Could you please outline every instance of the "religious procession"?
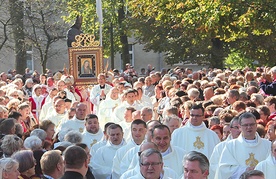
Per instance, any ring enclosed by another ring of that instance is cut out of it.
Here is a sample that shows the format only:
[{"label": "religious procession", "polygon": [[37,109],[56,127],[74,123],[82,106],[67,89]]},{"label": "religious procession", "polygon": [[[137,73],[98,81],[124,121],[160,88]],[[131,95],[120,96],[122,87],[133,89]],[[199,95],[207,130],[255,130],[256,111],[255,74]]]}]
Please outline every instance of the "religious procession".
[{"label": "religious procession", "polygon": [[31,0],[10,1],[0,0],[0,179],[276,179],[276,72],[275,59],[276,5],[275,1],[206,1],[180,0],[168,1],[134,0],[121,1]]},{"label": "religious procession", "polygon": [[275,119],[276,103],[275,91],[276,67],[238,70],[204,69],[195,71],[178,67],[170,70],[156,71],[150,68],[142,74],[135,71],[128,63],[122,74],[116,68],[111,72],[97,74],[97,84],[90,89],[79,89],[74,86],[74,78],[64,70],[51,75],[50,70],[48,74],[29,73],[27,68],[25,74],[16,74],[16,71],[2,72],[0,86],[0,115],[1,147],[2,157],[0,161],[2,178],[71,178],[122,179],[133,178],[145,178],[149,179],[168,178],[224,179],[229,178],[241,178],[246,175],[259,176],[263,178],[271,179],[275,177],[276,137],[275,131],[276,125]]}]

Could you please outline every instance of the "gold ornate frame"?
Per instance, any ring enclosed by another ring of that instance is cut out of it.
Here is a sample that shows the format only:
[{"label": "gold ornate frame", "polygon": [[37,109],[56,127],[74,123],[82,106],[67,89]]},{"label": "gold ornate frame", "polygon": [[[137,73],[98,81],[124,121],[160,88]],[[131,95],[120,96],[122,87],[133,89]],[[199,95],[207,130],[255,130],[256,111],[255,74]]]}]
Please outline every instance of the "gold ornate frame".
[{"label": "gold ornate frame", "polygon": [[[69,58],[69,73],[74,77],[75,81],[75,85],[79,87],[87,86],[96,84],[97,82],[97,78],[98,74],[103,72],[103,58],[102,47],[99,46],[100,43],[98,41],[94,41],[95,37],[92,35],[83,34],[75,36],[76,42],[72,42],[72,47],[68,48]],[[85,65],[86,62],[89,65]],[[85,70],[85,66],[87,67]]]}]

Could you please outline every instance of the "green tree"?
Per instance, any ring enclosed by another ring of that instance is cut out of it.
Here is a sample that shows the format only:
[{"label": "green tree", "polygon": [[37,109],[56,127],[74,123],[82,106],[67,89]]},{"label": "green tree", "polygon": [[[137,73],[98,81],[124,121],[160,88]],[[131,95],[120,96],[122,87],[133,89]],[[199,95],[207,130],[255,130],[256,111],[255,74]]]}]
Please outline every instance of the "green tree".
[{"label": "green tree", "polygon": [[276,2],[261,0],[256,1],[236,0],[219,0],[215,1],[203,0],[173,0],[160,0],[156,1],[144,0],[129,0],[129,9],[132,15],[129,21],[133,30],[134,30],[138,41],[146,45],[146,49],[150,50],[167,52],[167,63],[173,63],[183,61],[195,62],[208,64],[213,67],[221,67],[225,58],[231,51],[231,49],[238,49],[248,58],[259,60],[261,64],[275,63],[274,57],[275,55],[275,36]]},{"label": "green tree", "polygon": [[249,67],[253,69],[257,66],[256,61],[252,59],[247,58],[244,54],[243,54],[237,50],[232,50],[230,54],[229,53],[225,60],[225,67],[232,69],[242,69],[246,67]]},{"label": "green tree", "polygon": [[[121,52],[122,56],[123,64],[130,62],[128,47],[128,41],[127,37],[130,35],[125,21],[126,11],[125,2],[122,0],[118,1],[112,0],[102,0],[103,18],[103,26],[102,24],[103,32],[103,38],[104,56],[106,57],[113,56],[115,52]],[[94,34],[96,37],[96,39],[99,39],[99,24],[97,19],[96,10],[96,0],[91,1],[85,0],[64,0],[67,4],[67,10],[70,16],[64,17],[67,22],[71,22],[77,15],[81,15],[83,18],[82,30],[88,34]],[[113,48],[113,51],[109,50]]]}]

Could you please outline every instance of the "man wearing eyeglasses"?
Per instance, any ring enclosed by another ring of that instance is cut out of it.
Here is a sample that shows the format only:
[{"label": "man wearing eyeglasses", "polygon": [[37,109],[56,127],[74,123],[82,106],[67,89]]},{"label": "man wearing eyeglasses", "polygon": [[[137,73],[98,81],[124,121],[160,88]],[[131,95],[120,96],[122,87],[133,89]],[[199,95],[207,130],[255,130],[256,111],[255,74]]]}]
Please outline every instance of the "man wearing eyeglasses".
[{"label": "man wearing eyeglasses", "polygon": [[240,130],[238,121],[239,119],[238,117],[234,117],[230,122],[230,133],[225,141],[222,142],[216,145],[210,158],[210,165],[209,178],[214,178],[216,171],[218,167],[218,163],[222,152],[224,148],[228,141],[235,139],[239,136],[241,132]]},{"label": "man wearing eyeglasses", "polygon": [[174,132],[173,131],[171,145],[180,147],[181,148],[185,150],[186,152],[195,151],[201,152],[209,158],[210,158],[214,148],[220,141],[216,133],[213,131],[207,128],[204,122],[203,123],[204,117],[204,108],[200,105],[195,105],[191,107],[189,120],[184,127],[176,129]]},{"label": "man wearing eyeglasses", "polygon": [[254,115],[250,112],[246,112],[239,116],[239,126],[241,131],[241,135],[236,139],[230,140],[225,146],[222,152],[219,163],[218,168],[216,172],[215,179],[219,179],[223,178],[227,179],[231,178],[232,179],[238,179],[244,171],[254,170],[255,166],[260,162],[266,159],[270,152],[270,145],[271,147],[270,141],[261,138],[256,132],[257,128],[256,119]]},{"label": "man wearing eyeglasses", "polygon": [[166,175],[166,172],[163,172],[163,161],[161,153],[158,150],[150,148],[142,152],[139,158],[140,172],[133,176],[128,179],[172,179],[171,175]]}]

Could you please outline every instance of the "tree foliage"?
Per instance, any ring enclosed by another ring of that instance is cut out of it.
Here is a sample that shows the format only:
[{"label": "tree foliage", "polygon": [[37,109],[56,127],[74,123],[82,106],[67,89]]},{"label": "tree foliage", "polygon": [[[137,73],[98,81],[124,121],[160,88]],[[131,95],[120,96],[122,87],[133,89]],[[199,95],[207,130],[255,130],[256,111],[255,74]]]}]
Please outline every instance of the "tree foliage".
[{"label": "tree foliage", "polygon": [[132,16],[129,20],[139,42],[144,43],[147,50],[162,51],[167,52],[167,61],[171,63],[180,61],[184,61],[214,64],[221,62],[220,60],[225,58],[231,51],[231,49],[237,49],[246,57],[253,59],[258,60],[263,64],[270,64],[274,60],[275,52],[276,4],[274,1],[270,1],[260,0],[256,1],[242,0],[218,0],[214,1],[204,0],[159,0],[155,1],[145,0],[129,0],[129,7]]}]

